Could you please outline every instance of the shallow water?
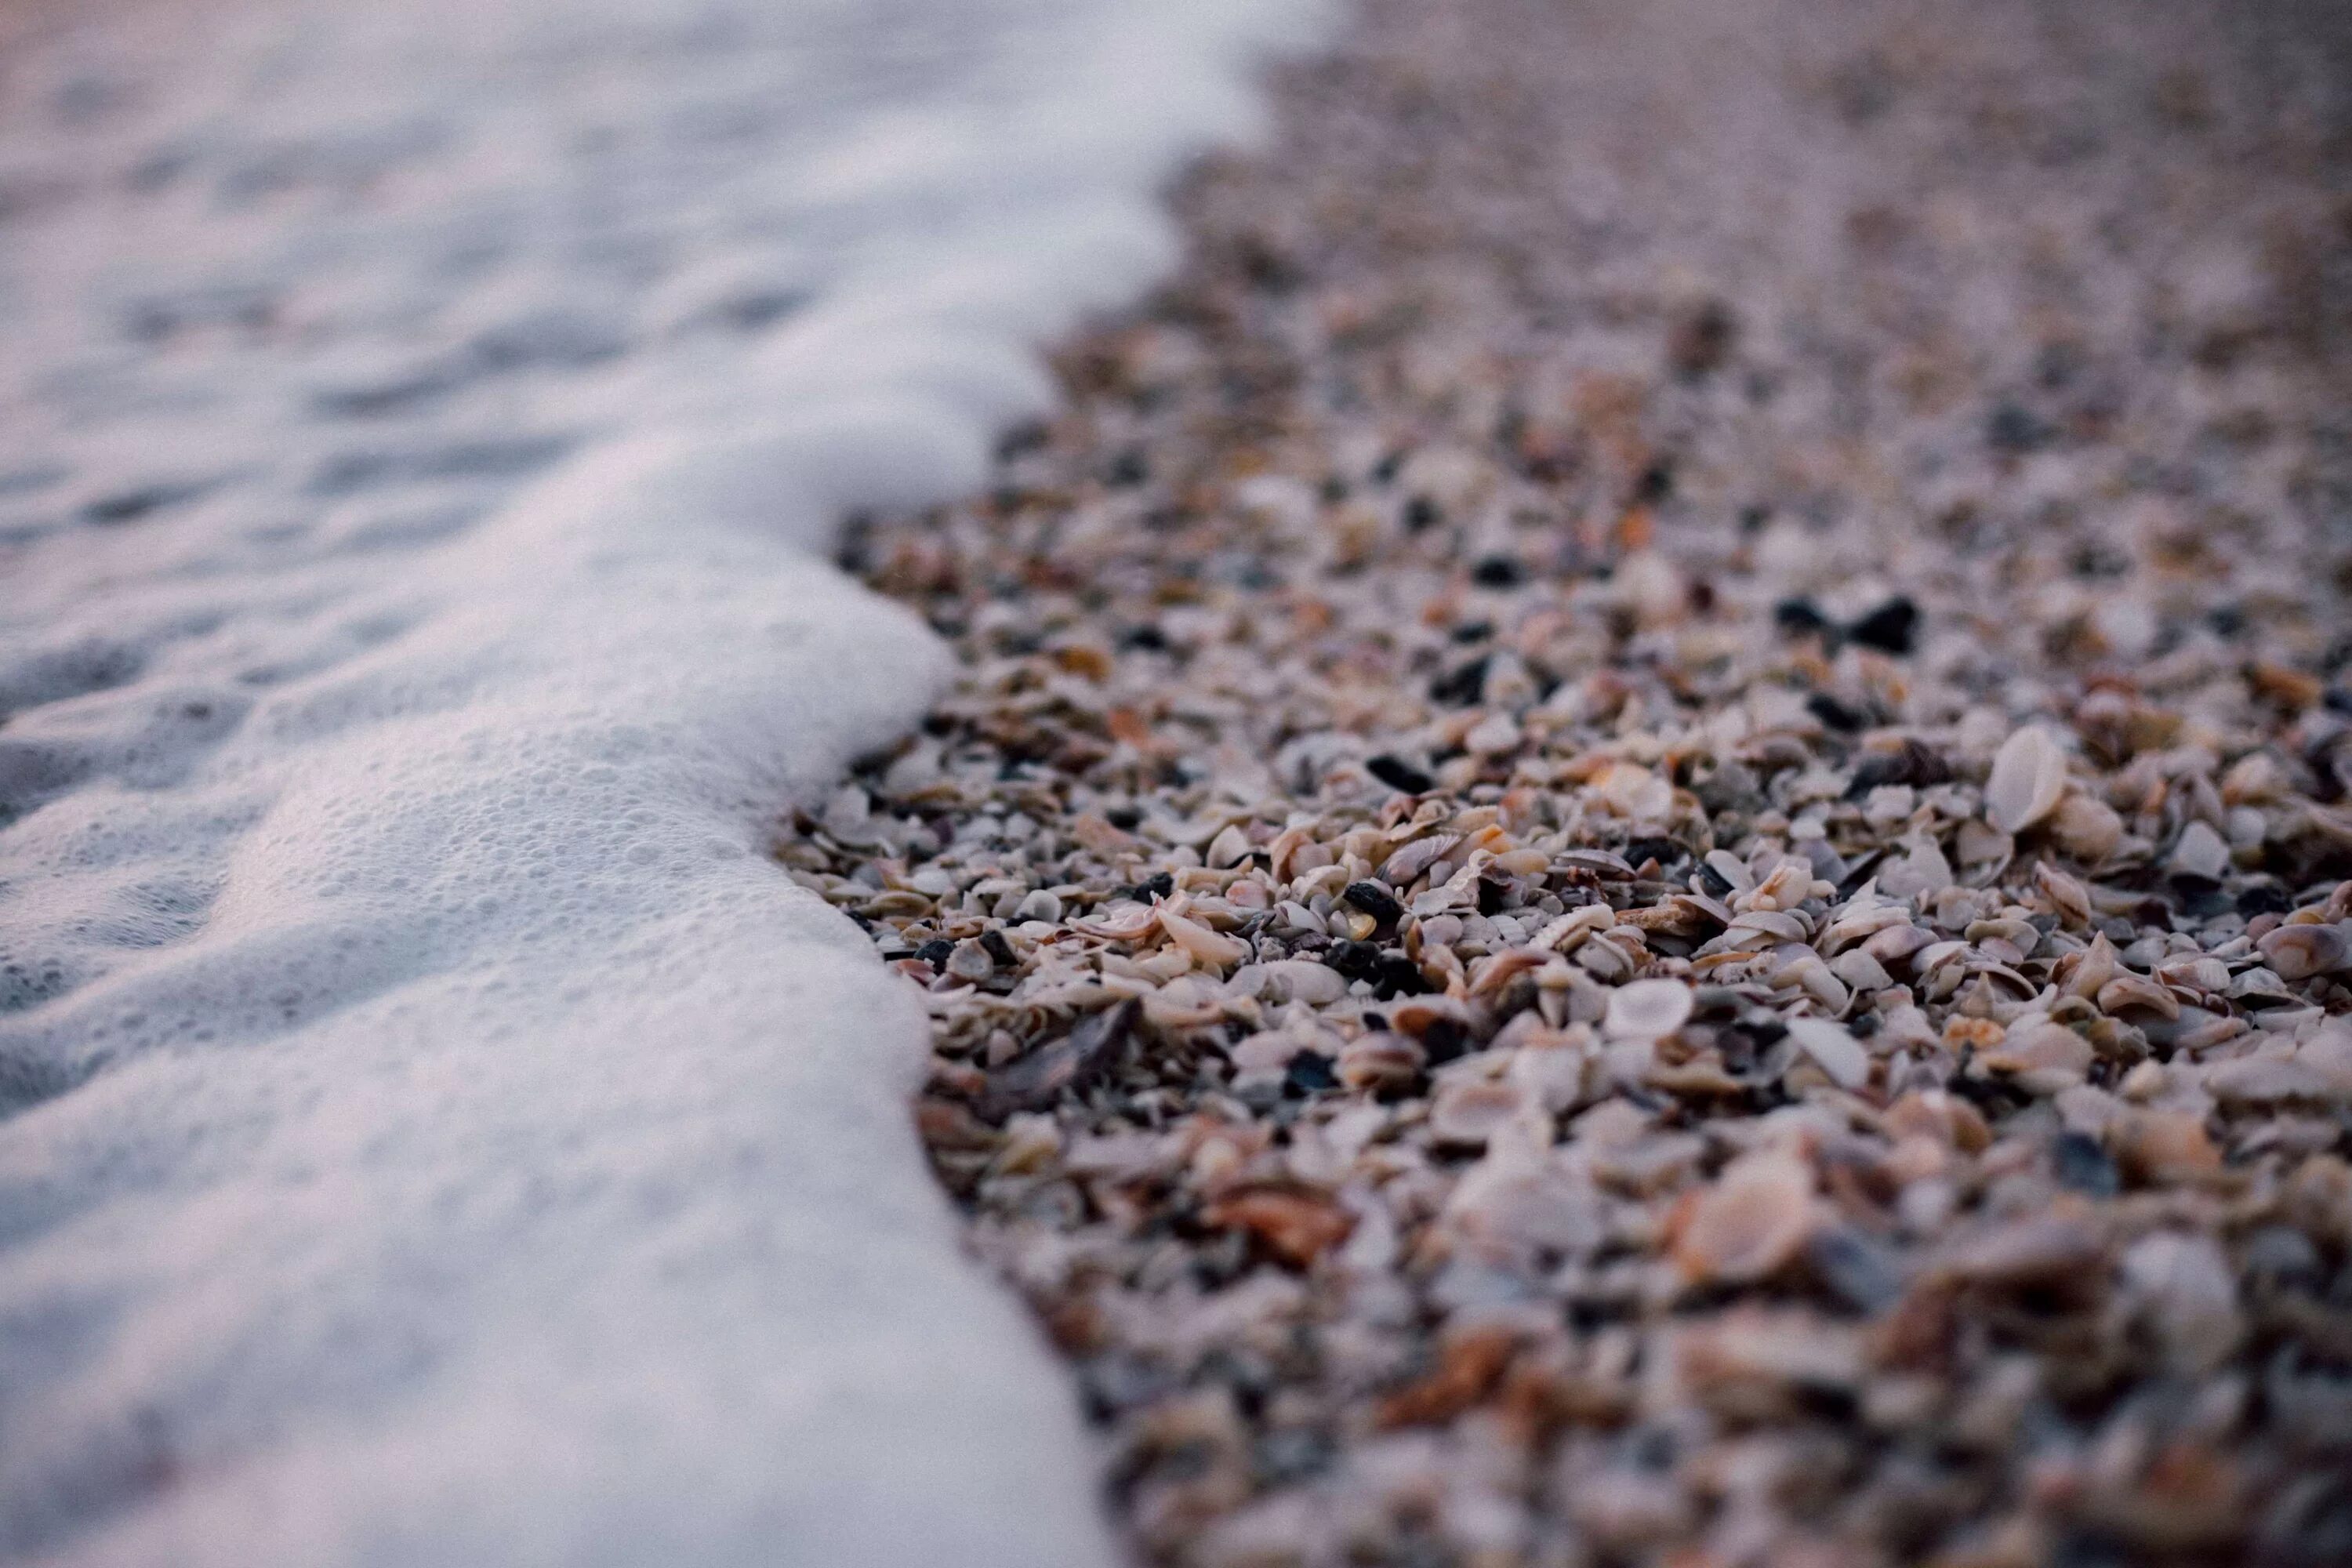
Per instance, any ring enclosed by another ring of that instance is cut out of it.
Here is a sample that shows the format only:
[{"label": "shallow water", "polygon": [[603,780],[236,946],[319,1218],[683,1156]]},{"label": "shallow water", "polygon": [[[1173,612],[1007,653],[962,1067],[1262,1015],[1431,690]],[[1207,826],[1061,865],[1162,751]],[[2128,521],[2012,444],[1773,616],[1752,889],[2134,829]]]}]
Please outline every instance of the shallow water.
[{"label": "shallow water", "polygon": [[1303,35],[1307,5],[1035,3],[337,5],[125,3],[22,16],[0,49],[0,1552],[96,1562],[916,1562],[1083,1563],[1104,1551],[1082,1475],[1067,1400],[1014,1315],[961,1262],[904,1121],[923,1025],[849,928],[757,853],[773,807],[914,721],[945,669],[929,634],[816,559],[845,509],[919,503],[978,481],[992,429],[1045,405],[1034,343],[1148,283],[1172,247],[1153,189],[1186,153],[1255,128],[1249,61]]}]

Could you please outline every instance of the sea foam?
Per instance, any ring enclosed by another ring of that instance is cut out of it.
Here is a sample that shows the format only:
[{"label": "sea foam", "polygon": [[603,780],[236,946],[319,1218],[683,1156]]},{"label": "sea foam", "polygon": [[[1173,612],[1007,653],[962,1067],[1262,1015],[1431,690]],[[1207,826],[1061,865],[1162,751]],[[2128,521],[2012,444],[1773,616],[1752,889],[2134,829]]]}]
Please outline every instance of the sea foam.
[{"label": "sea foam", "polygon": [[87,1563],[1080,1564],[1109,1559],[1071,1397],[1017,1310],[963,1258],[908,1123],[926,1022],[856,931],[761,853],[776,812],[914,724],[950,671],[935,638],[821,559],[845,511],[925,505],[983,482],[992,432],[1051,406],[1037,344],[1145,287],[1174,254],[1155,188],[1186,155],[1257,130],[1252,65],[1322,25],[1314,5],[1246,0],[667,6],[556,0],[372,7],[256,0],[226,9],[128,5],[9,45],[13,211],[0,234],[0,1555]]}]

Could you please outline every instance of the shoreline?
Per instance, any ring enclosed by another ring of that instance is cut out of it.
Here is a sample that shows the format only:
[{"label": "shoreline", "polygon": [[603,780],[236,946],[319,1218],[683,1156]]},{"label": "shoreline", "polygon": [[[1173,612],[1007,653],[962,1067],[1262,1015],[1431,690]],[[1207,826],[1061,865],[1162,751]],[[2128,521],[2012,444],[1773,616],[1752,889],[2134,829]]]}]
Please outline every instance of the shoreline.
[{"label": "shoreline", "polygon": [[977,1251],[1030,1302],[1103,1436],[1113,1512],[1150,1563],[1840,1562],[2039,1563],[2069,1552],[2322,1562],[2352,1526],[2352,1499],[2332,1489],[2351,1324],[2352,700],[2332,386],[2343,382],[2347,108],[2325,70],[2352,47],[2315,16],[2299,58],[2209,6],[2137,33],[2120,6],[2055,16],[2013,3],[1937,22],[1919,6],[1849,7],[1828,18],[1670,3],[1634,17],[1489,0],[1433,17],[1376,5],[1332,59],[1285,71],[1275,150],[1196,173],[1178,198],[1190,253],[1176,283],[1057,356],[1067,411],[1005,444],[985,496],[862,526],[843,563],[957,645],[965,676],[917,736],[794,821],[777,852],[926,997],[936,1054],[916,1119]]}]

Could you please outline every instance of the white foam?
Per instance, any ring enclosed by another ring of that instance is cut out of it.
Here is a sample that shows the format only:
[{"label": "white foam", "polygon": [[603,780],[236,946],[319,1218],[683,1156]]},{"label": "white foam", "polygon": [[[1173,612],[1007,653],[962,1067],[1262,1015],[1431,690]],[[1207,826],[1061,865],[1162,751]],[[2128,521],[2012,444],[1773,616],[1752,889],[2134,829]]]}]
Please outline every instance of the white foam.
[{"label": "white foam", "polygon": [[[1152,186],[1186,153],[1255,129],[1250,62],[1306,37],[1316,7],[1256,0],[1003,4],[918,81],[837,94],[788,161],[710,178],[720,197],[762,192],[769,220],[652,279],[584,285],[541,256],[441,317],[412,310],[443,205],[526,202],[547,182],[544,114],[572,47],[627,63],[717,17],[575,0],[365,8],[255,1],[176,34],[135,5],[13,61],[36,84],[147,58],[157,96],[128,118],[12,142],[94,171],[185,147],[240,170],[268,129],[424,184],[390,231],[371,207],[129,206],[95,195],[0,233],[0,357],[19,366],[0,413],[32,436],[0,471],[0,795],[23,812],[0,840],[0,1552],[89,1563],[1080,1564],[1109,1559],[1070,1396],[1013,1305],[962,1259],[907,1121],[925,1023],[856,931],[758,853],[775,811],[914,722],[948,671],[936,640],[815,558],[845,508],[921,505],[981,482],[990,432],[1047,404],[1035,344],[1145,285],[1172,252]],[[278,313],[331,345],[248,344],[200,312],[125,370],[89,324],[141,287],[211,276],[265,273]],[[617,300],[649,322],[608,365],[491,382],[475,331],[520,293],[532,353],[589,361],[560,310]],[[288,412],[302,397],[418,374],[449,417],[384,457]],[[815,299],[745,352],[695,346],[698,289],[721,305],[770,276]],[[518,490],[494,442],[515,431],[572,442],[574,455]],[[812,38],[930,19],[802,4]],[[90,523],[142,483],[166,496],[152,520]],[[680,89],[663,67],[632,78],[648,120]],[[421,152],[381,150],[414,110]]]}]

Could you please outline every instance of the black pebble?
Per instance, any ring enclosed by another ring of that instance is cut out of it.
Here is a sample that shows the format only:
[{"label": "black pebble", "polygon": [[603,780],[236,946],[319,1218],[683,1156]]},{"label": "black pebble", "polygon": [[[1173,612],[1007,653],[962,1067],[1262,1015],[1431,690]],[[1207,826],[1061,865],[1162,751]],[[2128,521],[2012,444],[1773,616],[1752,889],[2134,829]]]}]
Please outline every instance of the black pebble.
[{"label": "black pebble", "polygon": [[1906,1283],[1899,1258],[1889,1247],[1843,1225],[1818,1231],[1807,1247],[1806,1260],[1815,1276],[1851,1308],[1873,1316],[1892,1307],[1903,1296]]},{"label": "black pebble", "polygon": [[1477,908],[1479,913],[1491,918],[1506,911],[1513,902],[1509,883],[1482,876],[1477,884]]},{"label": "black pebble", "polygon": [[1401,952],[1381,954],[1379,962],[1379,975],[1376,986],[1378,995],[1384,1001],[1399,995],[1419,995],[1429,992],[1431,988],[1417,964]]},{"label": "black pebble", "polygon": [[1471,574],[1475,583],[1483,587],[1501,589],[1514,587],[1524,580],[1525,570],[1521,563],[1512,556],[1497,553],[1483,557],[1474,564]]},{"label": "black pebble", "polygon": [[1443,512],[1435,501],[1424,495],[1416,495],[1409,500],[1403,510],[1402,522],[1409,531],[1418,533],[1435,526],[1443,521]]},{"label": "black pebble", "polygon": [[1429,1065],[1437,1066],[1455,1059],[1465,1054],[1470,1045],[1470,1037],[1466,1027],[1456,1019],[1440,1018],[1431,1021],[1420,1038]]},{"label": "black pebble", "polygon": [[1662,868],[1670,868],[1688,853],[1684,847],[1674,839],[1661,837],[1635,838],[1625,847],[1624,858],[1637,869],[1648,859],[1654,858]]},{"label": "black pebble", "polygon": [[2236,897],[2234,907],[2237,913],[2249,921],[2263,913],[2286,913],[2294,908],[2292,900],[2284,891],[2274,886],[2263,884],[2247,886]]},{"label": "black pebble", "polygon": [[1121,633],[1119,640],[1124,648],[1162,652],[1168,646],[1164,635],[1158,626],[1147,624],[1134,626]]},{"label": "black pebble", "polygon": [[1365,767],[1375,778],[1403,793],[1417,795],[1429,792],[1434,785],[1434,780],[1429,773],[1391,754],[1382,753],[1368,759]]},{"label": "black pebble", "polygon": [[1371,880],[1362,880],[1349,884],[1342,895],[1344,900],[1372,918],[1382,927],[1392,926],[1403,918],[1405,910],[1385,888]]},{"label": "black pebble", "polygon": [[1847,638],[1855,643],[1895,655],[1909,655],[1915,650],[1920,616],[1916,605],[1907,596],[1898,595],[1877,606],[1853,623],[1846,630]]},{"label": "black pebble", "polygon": [[1311,1050],[1305,1050],[1293,1057],[1286,1068],[1285,1085],[1286,1089],[1303,1094],[1312,1094],[1330,1089],[1338,1086],[1331,1058]]},{"label": "black pebble", "polygon": [[1129,448],[1118,456],[1108,468],[1105,476],[1106,482],[1111,486],[1124,488],[1140,485],[1149,479],[1149,464],[1141,448]]},{"label": "black pebble", "polygon": [[953,943],[944,939],[932,939],[917,948],[914,955],[929,963],[935,969],[942,969],[953,952]]},{"label": "black pebble", "polygon": [[1149,898],[1154,897],[1165,900],[1173,896],[1174,887],[1172,874],[1161,871],[1136,885],[1138,892]]},{"label": "black pebble", "polygon": [[1810,599],[1799,597],[1781,600],[1774,607],[1775,625],[1785,634],[1794,636],[1826,633],[1832,624]]},{"label": "black pebble", "polygon": [[1986,424],[1986,438],[1988,445],[2000,451],[2011,454],[2024,454],[2045,445],[2055,433],[2025,408],[2013,403],[2004,403],[1993,410]]},{"label": "black pebble", "polygon": [[2113,1196],[2120,1190],[2120,1178],[2115,1163],[2096,1141],[2076,1131],[2062,1133],[2052,1148],[2053,1173],[2063,1185],[2095,1197]]},{"label": "black pebble", "polygon": [[1864,723],[1864,716],[1829,694],[1817,691],[1807,697],[1805,707],[1828,728],[1843,732],[1853,732],[1861,730]]},{"label": "black pebble", "polygon": [[1431,684],[1430,692],[1433,700],[1449,706],[1466,706],[1477,703],[1481,699],[1489,660],[1487,657],[1481,656],[1434,679]]},{"label": "black pebble", "polygon": [[1010,968],[1017,966],[1018,959],[1001,930],[989,930],[982,934],[979,940],[982,948],[1000,967]]},{"label": "black pebble", "polygon": [[1371,942],[1351,940],[1339,942],[1323,954],[1323,963],[1350,980],[1377,982],[1381,973],[1381,952]]}]

